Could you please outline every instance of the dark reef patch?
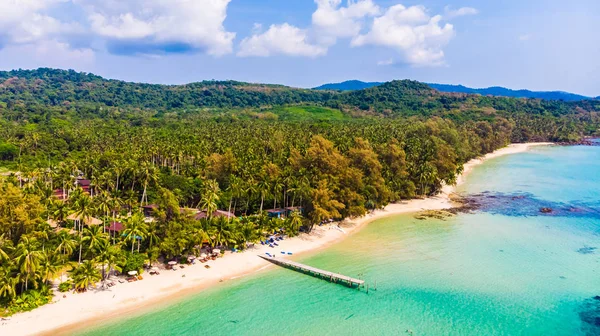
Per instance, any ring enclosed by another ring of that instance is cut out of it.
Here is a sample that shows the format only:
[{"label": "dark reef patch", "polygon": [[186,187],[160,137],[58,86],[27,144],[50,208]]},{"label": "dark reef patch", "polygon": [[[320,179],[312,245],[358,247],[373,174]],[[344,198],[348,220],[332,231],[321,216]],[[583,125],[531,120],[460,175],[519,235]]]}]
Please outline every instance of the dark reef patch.
[{"label": "dark reef patch", "polygon": [[519,193],[511,194],[496,192],[485,192],[463,196],[458,200],[464,205],[456,211],[463,212],[472,212],[477,211],[508,216],[519,217],[539,216],[562,217],[575,217],[596,218],[600,219],[600,204],[596,203],[592,204],[580,202],[575,202],[568,204],[540,199],[529,193]]},{"label": "dark reef patch", "polygon": [[582,327],[582,331],[587,335],[600,335],[600,296],[595,296],[591,298],[584,301],[579,312],[579,315],[583,323]]},{"label": "dark reef patch", "polygon": [[584,247],[577,250],[578,253],[583,254],[591,254],[593,253],[598,249],[595,247],[584,246]]}]

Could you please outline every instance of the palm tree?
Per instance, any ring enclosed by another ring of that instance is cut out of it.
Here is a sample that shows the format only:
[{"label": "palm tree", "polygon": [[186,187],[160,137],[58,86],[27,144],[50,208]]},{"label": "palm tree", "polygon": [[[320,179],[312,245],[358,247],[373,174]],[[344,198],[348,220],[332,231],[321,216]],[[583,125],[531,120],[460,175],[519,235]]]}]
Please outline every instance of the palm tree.
[{"label": "palm tree", "polygon": [[57,200],[53,202],[53,207],[52,218],[57,222],[60,224],[64,223],[69,214],[69,209],[68,205],[64,202],[59,200]]},{"label": "palm tree", "polygon": [[[77,246],[78,242],[68,231],[63,229],[58,232],[56,236],[56,240],[57,245],[55,249],[55,253],[61,253],[63,260],[68,260],[68,256],[71,256]],[[60,276],[64,275],[64,271]]]},{"label": "palm tree", "polygon": [[159,230],[157,224],[153,222],[148,224],[147,232],[146,237],[148,244],[148,248],[151,248],[156,245],[160,243]]},{"label": "palm tree", "polygon": [[35,238],[30,238],[24,235],[23,237],[22,235],[20,241],[17,245],[15,251],[15,262],[18,267],[20,272],[20,276],[25,276],[24,283],[23,282],[26,291],[28,288],[28,284],[30,277],[35,276],[37,270],[39,266],[39,262],[42,254],[38,249],[37,242]]},{"label": "palm tree", "polygon": [[93,255],[95,249],[108,240],[106,234],[102,232],[99,226],[89,226],[83,230],[81,242],[86,245],[87,250]]},{"label": "palm tree", "polygon": [[213,242],[215,246],[227,246],[227,244],[236,242],[236,233],[232,225],[225,216],[221,216],[213,219],[211,221],[212,226],[214,230],[214,237]]},{"label": "palm tree", "polygon": [[148,230],[148,226],[146,222],[145,224],[143,213],[137,212],[130,217],[126,219],[125,224],[125,229],[123,232],[125,239],[131,241],[131,252],[133,253],[136,240],[138,241],[138,253],[139,251],[139,241],[146,237]]},{"label": "palm tree", "polygon": [[254,195],[255,195],[257,191],[257,187],[255,181],[251,179],[245,182],[245,190],[247,197],[245,213],[246,214],[248,213],[250,205],[250,202],[253,196]]},{"label": "palm tree", "polygon": [[286,220],[287,227],[290,231],[286,231],[287,235],[291,237],[295,236],[299,231],[301,226],[303,225],[303,218],[300,212],[298,211],[292,211]]},{"label": "palm tree", "polygon": [[96,260],[102,264],[102,273],[103,287],[105,287],[105,282],[107,277],[107,273],[105,271],[105,266],[108,266],[108,275],[114,268],[121,273],[121,268],[118,266],[124,259],[121,248],[120,246],[112,245],[106,241],[99,245]]},{"label": "palm tree", "polygon": [[239,244],[242,248],[246,248],[246,244],[250,242],[256,242],[260,237],[260,233],[257,228],[256,224],[250,221],[246,221],[240,225],[239,230],[239,236],[238,234]]},{"label": "palm tree", "polygon": [[270,185],[268,180],[266,177],[262,177],[264,178],[261,178],[257,186],[261,199],[260,208],[259,212],[263,213],[262,212],[263,210],[263,206],[265,197],[269,195],[269,193]]},{"label": "palm tree", "polygon": [[140,205],[141,207],[144,203],[144,200],[147,205],[147,188],[148,186],[157,182],[159,177],[158,172],[155,167],[151,163],[144,161],[140,167],[140,171],[144,186],[141,200]]},{"label": "palm tree", "polygon": [[86,219],[91,218],[93,209],[92,206],[92,200],[89,196],[85,194],[80,194],[76,199],[74,203],[74,213],[79,219],[75,222],[79,222],[79,230],[81,231],[83,223]]},{"label": "palm tree", "polygon": [[46,283],[55,275],[59,272],[62,267],[63,263],[61,259],[57,254],[47,251],[41,255],[39,266],[42,282]]},{"label": "palm tree", "polygon": [[277,198],[284,188],[285,187],[280,179],[277,179],[273,181],[273,185],[272,186],[273,190],[272,193],[274,201],[274,205],[273,208],[276,208],[277,206]]},{"label": "palm tree", "polygon": [[[97,208],[100,213],[104,214],[104,220],[106,221],[109,217],[109,213],[111,209],[112,203],[112,201],[109,195],[105,190],[95,197],[97,198],[94,199]],[[106,229],[106,225],[103,225],[103,231],[104,233]]]},{"label": "palm tree", "polygon": [[55,252],[59,252],[65,255],[71,255],[74,251],[77,245],[76,241],[73,237],[67,230],[63,229],[58,232],[56,236],[56,242],[58,243],[56,247]]},{"label": "palm tree", "polygon": [[0,234],[0,262],[2,262],[6,261],[10,259],[9,254],[9,253],[12,249],[12,242],[4,237],[3,233],[1,236]]},{"label": "palm tree", "polygon": [[6,264],[2,264],[0,267],[0,298],[14,298],[16,295],[17,273],[14,268],[10,265]]},{"label": "palm tree", "polygon": [[[230,184],[228,189],[231,193],[231,197],[234,201],[233,206],[233,214],[235,214],[237,205],[238,198],[240,198],[243,192],[243,182],[241,178],[234,175],[233,174],[230,178]],[[231,201],[230,203],[230,207],[229,212],[231,212]]]},{"label": "palm tree", "polygon": [[84,263],[80,264],[74,269],[71,272],[71,277],[74,282],[76,290],[80,291],[84,291],[91,286],[101,279],[101,275],[96,266],[94,262],[95,261],[87,260]]},{"label": "palm tree", "polygon": [[206,211],[207,218],[211,218],[213,214],[218,208],[217,202],[220,200],[219,195],[220,189],[218,183],[214,180],[208,180],[205,184],[204,194],[200,203],[201,208]]}]

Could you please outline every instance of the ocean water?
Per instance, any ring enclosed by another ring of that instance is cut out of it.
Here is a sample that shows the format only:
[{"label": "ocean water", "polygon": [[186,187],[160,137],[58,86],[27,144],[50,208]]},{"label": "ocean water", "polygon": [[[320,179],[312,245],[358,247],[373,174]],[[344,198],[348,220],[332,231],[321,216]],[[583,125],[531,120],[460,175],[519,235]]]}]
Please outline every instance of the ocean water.
[{"label": "ocean water", "polygon": [[[600,305],[600,290],[600,147],[543,147],[524,153],[493,159],[476,168],[458,190],[465,195],[479,195],[485,204],[480,210],[445,219],[416,220],[413,214],[377,220],[342,242],[316,254],[300,257],[298,261],[317,267],[364,279],[370,286],[369,292],[344,287],[285,269],[275,268],[233,281],[144,314],[77,332],[81,335],[425,335],[600,335]],[[553,213],[543,214],[538,210],[541,206],[553,208]]]}]

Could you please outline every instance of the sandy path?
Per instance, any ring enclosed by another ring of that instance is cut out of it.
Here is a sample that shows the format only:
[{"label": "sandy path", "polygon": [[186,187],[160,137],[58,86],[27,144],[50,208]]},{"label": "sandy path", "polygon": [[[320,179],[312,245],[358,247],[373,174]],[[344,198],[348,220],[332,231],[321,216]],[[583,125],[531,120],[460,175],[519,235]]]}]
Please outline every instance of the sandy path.
[{"label": "sandy path", "polygon": [[[448,196],[455,190],[455,186],[446,186],[438,196],[422,199],[417,199],[390,205],[367,216],[342,223],[343,232],[337,229],[335,224],[315,228],[310,235],[305,234],[280,242],[280,246],[275,248],[260,245],[243,253],[228,253],[222,258],[207,263],[212,267],[208,270],[200,263],[175,271],[162,271],[160,275],[152,276],[144,273],[144,280],[131,283],[119,283],[115,286],[106,290],[90,291],[83,294],[56,295],[54,302],[30,312],[15,315],[8,321],[0,321],[0,335],[27,335],[45,333],[52,335],[59,333],[65,333],[76,328],[120,316],[172,300],[197,292],[206,287],[217,285],[218,282],[229,280],[273,266],[256,255],[270,252],[280,256],[280,251],[293,252],[294,255],[323,248],[346,237],[371,221],[388,216],[425,210],[450,209],[453,205]],[[514,144],[489,154],[481,158],[472,160],[465,165],[463,173],[458,179],[457,185],[463,183],[465,178],[474,167],[492,158],[526,151],[533,146],[545,145],[549,143],[529,143],[527,144]]]}]

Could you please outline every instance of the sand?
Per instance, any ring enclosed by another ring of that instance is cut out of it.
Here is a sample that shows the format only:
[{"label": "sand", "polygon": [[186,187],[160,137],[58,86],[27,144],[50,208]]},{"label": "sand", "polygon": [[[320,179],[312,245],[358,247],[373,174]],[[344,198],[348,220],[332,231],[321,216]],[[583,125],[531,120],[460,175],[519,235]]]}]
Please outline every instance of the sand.
[{"label": "sand", "polygon": [[[447,209],[456,205],[449,198],[457,186],[445,186],[439,195],[423,199],[417,199],[390,205],[363,217],[338,223],[316,227],[311,234],[305,234],[279,242],[279,247],[271,248],[267,246],[258,245],[242,253],[228,253],[215,261],[209,261],[210,269],[206,269],[201,262],[176,271],[162,270],[160,275],[152,276],[144,273],[144,280],[131,283],[119,283],[115,286],[104,290],[91,290],[84,294],[58,293],[52,303],[29,312],[17,314],[6,321],[0,322],[0,335],[22,335],[43,334],[54,335],[71,331],[92,324],[120,317],[198,292],[207,287],[217,286],[219,282],[224,282],[275,266],[256,256],[269,252],[281,257],[280,251],[293,252],[294,256],[326,247],[345,238],[370,222],[388,216],[425,210],[434,210]],[[514,144],[466,163],[462,175],[457,178],[457,185],[462,184],[473,168],[487,160],[497,157],[526,151],[533,146],[548,145],[548,143],[529,143],[525,144]]]}]

